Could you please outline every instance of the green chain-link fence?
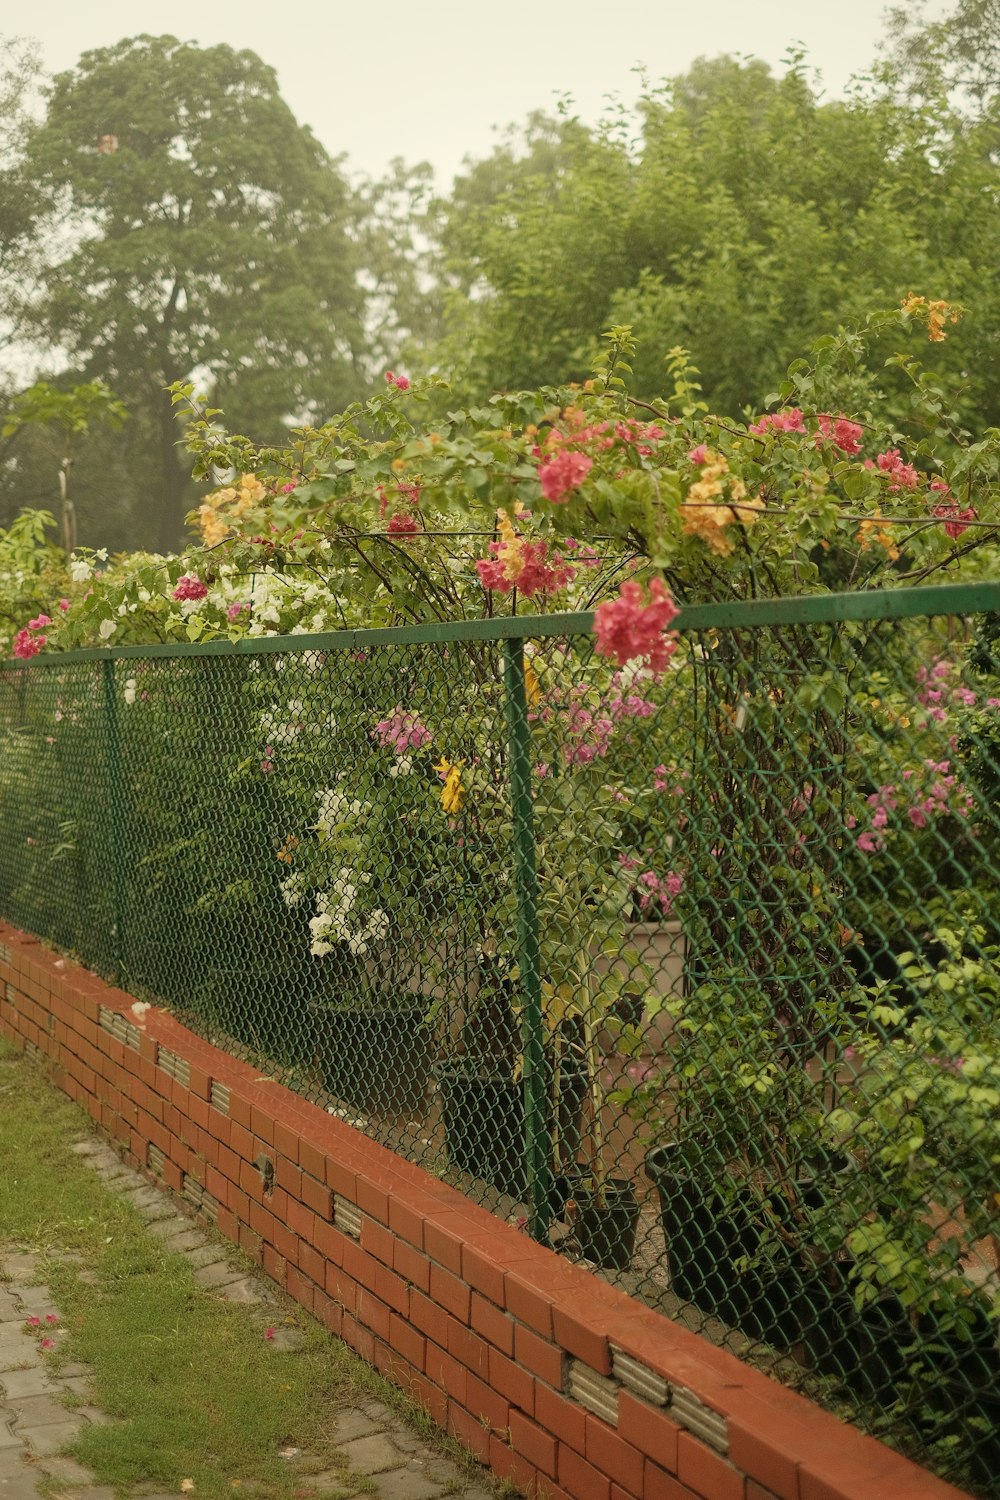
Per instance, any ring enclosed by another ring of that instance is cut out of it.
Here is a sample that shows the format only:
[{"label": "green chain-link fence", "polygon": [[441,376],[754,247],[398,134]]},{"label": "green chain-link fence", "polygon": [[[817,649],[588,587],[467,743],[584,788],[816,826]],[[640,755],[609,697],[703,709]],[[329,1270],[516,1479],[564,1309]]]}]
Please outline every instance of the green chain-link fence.
[{"label": "green chain-link fence", "polygon": [[181,1018],[549,1243],[972,1488],[1000,1494],[998,1303],[1000,1038],[1000,583],[687,610],[669,669],[656,676],[596,656],[587,615],[201,646],[70,653],[0,670],[0,912]]}]

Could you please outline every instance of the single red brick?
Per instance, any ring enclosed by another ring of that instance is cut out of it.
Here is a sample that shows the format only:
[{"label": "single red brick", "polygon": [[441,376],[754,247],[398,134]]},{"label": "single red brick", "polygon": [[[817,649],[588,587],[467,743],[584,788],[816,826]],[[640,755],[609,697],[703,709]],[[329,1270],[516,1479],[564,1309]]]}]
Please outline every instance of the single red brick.
[{"label": "single red brick", "polygon": [[431,1261],[403,1239],[396,1239],[393,1250],[393,1269],[409,1283],[425,1292],[429,1292]]},{"label": "single red brick", "polygon": [[770,1490],[782,1500],[799,1500],[799,1466],[797,1457],[783,1450],[780,1437],[770,1435],[767,1424],[750,1426],[747,1419],[730,1416],[728,1420],[729,1456],[735,1466]]},{"label": "single red brick", "polygon": [[582,1407],[554,1391],[544,1384],[538,1383],[534,1389],[534,1415],[539,1424],[569,1446],[582,1454],[585,1449],[585,1413]]},{"label": "single red brick", "polygon": [[470,1316],[471,1302],[471,1291],[467,1284],[432,1260],[430,1275],[430,1297],[454,1316],[468,1324]]},{"label": "single red brick", "polygon": [[365,1216],[362,1220],[360,1242],[363,1250],[387,1266],[391,1266],[393,1261],[395,1238],[390,1231],[381,1224]]},{"label": "single red brick", "polygon": [[426,1334],[442,1347],[446,1344],[448,1315],[436,1302],[412,1286],[409,1292],[409,1320],[417,1328]]},{"label": "single red brick", "polygon": [[481,1380],[473,1374],[467,1374],[467,1385],[466,1406],[487,1430],[492,1429],[499,1433],[505,1432],[509,1425],[510,1406],[506,1399],[491,1387],[486,1380]]},{"label": "single red brick", "polygon": [[449,1400],[447,1416],[447,1432],[485,1464],[489,1463],[489,1444],[490,1434],[487,1427],[457,1402]]},{"label": "single red brick", "polygon": [[571,1354],[580,1359],[598,1373],[607,1375],[611,1373],[610,1347],[607,1334],[601,1327],[600,1308],[596,1319],[591,1318],[584,1307],[572,1308],[565,1303],[557,1303],[552,1310],[555,1341]]},{"label": "single red brick", "polygon": [[374,1335],[351,1315],[345,1312],[342,1325],[341,1337],[362,1359],[369,1363],[373,1363],[375,1340]]},{"label": "single red brick", "polygon": [[702,1500],[699,1495],[672,1475],[667,1473],[647,1459],[644,1470],[643,1500]]},{"label": "single red brick", "polygon": [[463,1226],[459,1214],[447,1213],[434,1218],[428,1218],[424,1225],[424,1249],[431,1258],[456,1276],[460,1276],[462,1272]]},{"label": "single red brick", "polygon": [[303,1195],[302,1190],[303,1172],[283,1155],[278,1155],[275,1164],[275,1180],[291,1197],[301,1200]]},{"label": "single red brick", "polygon": [[471,1296],[470,1322],[473,1328],[502,1352],[509,1356],[513,1354],[515,1324],[512,1318],[478,1293],[474,1291]]},{"label": "single red brick", "polygon": [[286,1274],[285,1289],[289,1296],[306,1309],[311,1315],[314,1311],[315,1283],[294,1267],[289,1267]]},{"label": "single red brick", "polygon": [[331,1299],[341,1307],[353,1313],[356,1308],[359,1289],[357,1282],[343,1269],[328,1262],[326,1270],[326,1282],[325,1289]]},{"label": "single red brick", "polygon": [[661,1467],[673,1473],[677,1472],[677,1442],[680,1428],[662,1412],[639,1399],[626,1390],[619,1393],[618,1434]]},{"label": "single red brick", "polygon": [[356,1178],[355,1199],[357,1205],[363,1212],[384,1225],[388,1224],[389,1208],[389,1194],[375,1183],[359,1174]]},{"label": "single red brick", "polygon": [[678,1438],[678,1478],[706,1500],[744,1500],[744,1476],[721,1456],[688,1432],[682,1431]]},{"label": "single red brick", "polygon": [[484,1380],[489,1379],[489,1355],[490,1345],[455,1319],[450,1319],[447,1325],[447,1349],[467,1370]]},{"label": "single red brick", "polygon": [[405,1317],[409,1316],[409,1297],[410,1289],[405,1281],[386,1266],[377,1263],[375,1267],[375,1290],[378,1296],[400,1315]]},{"label": "single red brick", "polygon": [[517,1410],[511,1410],[509,1421],[512,1444],[516,1453],[524,1458],[536,1468],[552,1478],[556,1478],[558,1445],[555,1438],[536,1423]]},{"label": "single red brick", "polygon": [[427,1378],[447,1393],[449,1397],[458,1401],[463,1405],[467,1405],[466,1392],[467,1375],[465,1369],[453,1358],[435,1344],[429,1342],[426,1347],[424,1370]]},{"label": "single red brick", "polygon": [[299,1137],[298,1162],[304,1171],[321,1181],[326,1179],[326,1154],[309,1140]]},{"label": "single red brick", "polygon": [[325,1183],[319,1181],[308,1174],[304,1174],[302,1180],[302,1196],[305,1203],[320,1217],[329,1220],[332,1216],[332,1191]]},{"label": "single red brick", "polygon": [[515,1327],[514,1358],[555,1389],[562,1389],[564,1374],[564,1358],[562,1350],[518,1323]]},{"label": "single red brick", "polygon": [[518,1364],[491,1347],[489,1363],[490,1383],[515,1406],[530,1415],[534,1415],[534,1393],[535,1383],[531,1375]]},{"label": "single red brick", "polygon": [[393,1196],[389,1203],[389,1227],[393,1232],[418,1250],[422,1249],[425,1219],[423,1214],[402,1196]]},{"label": "single red brick", "polygon": [[606,1423],[595,1416],[588,1414],[586,1420],[586,1439],[585,1452],[587,1460],[638,1496],[642,1494],[644,1456],[628,1442],[623,1439]]},{"label": "single red brick", "polygon": [[390,1312],[389,1343],[410,1365],[422,1371],[424,1367],[427,1340],[419,1332],[412,1327],[406,1319],[395,1312]]},{"label": "single red brick", "polygon": [[311,1241],[314,1235],[315,1219],[311,1211],[295,1199],[289,1198],[285,1220],[288,1229],[305,1239]]},{"label": "single red brick", "polygon": [[539,1494],[538,1482],[540,1477],[535,1467],[527,1460],[515,1452],[508,1441],[492,1434],[490,1440],[490,1467],[497,1476],[513,1485],[519,1493],[529,1500],[538,1500]]},{"label": "single red brick", "polygon": [[516,1268],[505,1273],[505,1300],[507,1309],[519,1320],[546,1338],[551,1338],[553,1331],[553,1312],[551,1296],[518,1273]]},{"label": "single red brick", "polygon": [[336,1337],[340,1338],[343,1314],[343,1308],[323,1292],[318,1289],[314,1292],[313,1314],[325,1328]]},{"label": "single red brick", "polygon": [[313,1283],[321,1286],[325,1284],[326,1260],[312,1245],[302,1240],[299,1250],[299,1266],[302,1271]]},{"label": "single red brick", "polygon": [[288,1159],[291,1164],[297,1165],[300,1138],[298,1132],[278,1119],[274,1125],[273,1143],[276,1152]]},{"label": "single red brick", "polygon": [[461,1272],[463,1277],[472,1287],[499,1307],[505,1307],[505,1279],[503,1266],[483,1248],[477,1245],[467,1243],[462,1246],[462,1259]]},{"label": "single red brick", "polygon": [[595,1468],[571,1448],[560,1442],[558,1449],[558,1480],[575,1500],[610,1500],[610,1479]]},{"label": "single red brick", "polygon": [[231,1123],[239,1126],[249,1131],[251,1127],[251,1104],[247,1099],[231,1089],[230,1094],[229,1117]]},{"label": "single red brick", "polygon": [[371,1330],[376,1337],[387,1341],[389,1337],[390,1319],[390,1308],[371,1292],[363,1288],[359,1294],[356,1315],[359,1322]]}]

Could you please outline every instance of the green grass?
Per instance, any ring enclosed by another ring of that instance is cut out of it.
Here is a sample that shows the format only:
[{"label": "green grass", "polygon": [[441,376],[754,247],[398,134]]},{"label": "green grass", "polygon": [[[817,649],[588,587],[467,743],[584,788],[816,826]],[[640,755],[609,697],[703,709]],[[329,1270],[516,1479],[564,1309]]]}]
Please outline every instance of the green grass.
[{"label": "green grass", "polygon": [[[404,1398],[305,1314],[233,1306],[199,1287],[186,1260],[163,1250],[135,1210],[117,1198],[69,1148],[90,1122],[48,1083],[39,1069],[0,1043],[0,1149],[8,1166],[0,1176],[0,1244],[52,1253],[77,1252],[79,1261],[47,1261],[45,1275],[66,1332],[53,1361],[83,1361],[95,1368],[92,1402],[114,1419],[113,1425],[88,1427],[67,1452],[96,1471],[97,1482],[124,1490],[137,1484],[178,1493],[182,1479],[192,1480],[199,1500],[238,1495],[241,1488],[270,1500],[295,1500],[311,1493],[302,1458],[291,1463],[278,1452],[293,1445],[316,1460],[307,1470],[344,1469],[328,1434],[334,1415],[357,1400],[376,1395],[412,1421],[417,1414]],[[303,1345],[294,1351],[278,1349],[264,1337],[265,1321],[282,1322],[287,1316],[301,1329]],[[344,1472],[344,1493],[365,1487]],[[442,1439],[436,1445],[456,1459],[456,1447]],[[421,1435],[433,1442],[433,1430],[422,1420]]]}]

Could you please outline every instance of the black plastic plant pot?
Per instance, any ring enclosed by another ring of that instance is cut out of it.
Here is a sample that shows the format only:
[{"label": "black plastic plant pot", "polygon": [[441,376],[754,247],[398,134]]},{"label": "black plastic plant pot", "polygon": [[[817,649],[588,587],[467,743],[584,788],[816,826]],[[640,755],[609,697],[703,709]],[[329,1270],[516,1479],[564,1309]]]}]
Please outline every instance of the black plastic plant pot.
[{"label": "black plastic plant pot", "polygon": [[588,1260],[605,1269],[627,1270],[633,1258],[639,1213],[639,1205],[632,1184],[620,1179],[610,1179],[599,1185],[590,1173],[571,1181],[573,1197],[567,1201],[566,1210],[581,1254]]},{"label": "black plastic plant pot", "polygon": [[457,1067],[439,1069],[438,1076],[447,1154],[453,1165],[518,1200],[524,1200],[527,1187],[525,1159],[523,1085],[519,1082],[496,1076],[484,1076]]},{"label": "black plastic plant pot", "polygon": [[423,1109],[430,1070],[431,1040],[423,1004],[362,1008],[340,1008],[313,1002],[309,1005],[315,1028],[317,1050],[326,1089],[363,1114],[400,1118],[414,1115]]},{"label": "black plastic plant pot", "polygon": [[706,1189],[678,1167],[676,1147],[666,1146],[654,1149],[646,1158],[645,1171],[657,1188],[672,1292],[684,1301],[744,1332],[749,1337],[789,1346],[797,1342],[801,1284],[800,1268],[791,1253],[763,1272],[746,1268],[760,1250],[763,1235],[750,1210],[737,1203],[725,1203],[715,1189]]}]

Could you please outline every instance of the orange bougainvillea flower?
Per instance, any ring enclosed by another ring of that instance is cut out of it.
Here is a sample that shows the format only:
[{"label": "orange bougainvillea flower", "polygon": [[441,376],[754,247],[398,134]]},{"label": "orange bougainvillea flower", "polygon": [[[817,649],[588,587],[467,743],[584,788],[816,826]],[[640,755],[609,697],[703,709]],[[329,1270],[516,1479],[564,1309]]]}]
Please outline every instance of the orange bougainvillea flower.
[{"label": "orange bougainvillea flower", "polygon": [[929,300],[910,291],[901,304],[903,312],[912,317],[926,317],[928,324],[928,339],[933,342],[942,342],[946,339],[945,324],[949,322],[953,324],[957,323],[961,315],[961,309],[944,300]]}]

